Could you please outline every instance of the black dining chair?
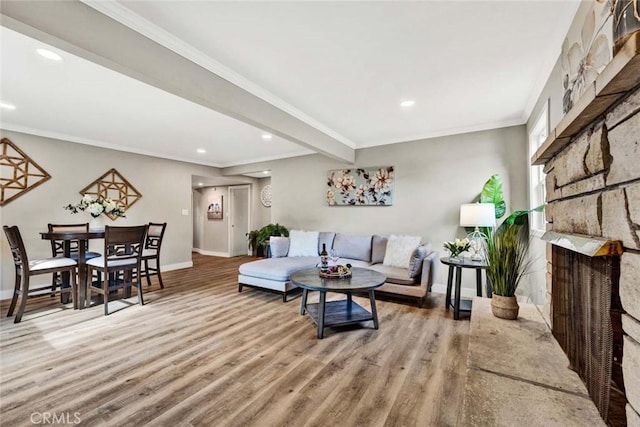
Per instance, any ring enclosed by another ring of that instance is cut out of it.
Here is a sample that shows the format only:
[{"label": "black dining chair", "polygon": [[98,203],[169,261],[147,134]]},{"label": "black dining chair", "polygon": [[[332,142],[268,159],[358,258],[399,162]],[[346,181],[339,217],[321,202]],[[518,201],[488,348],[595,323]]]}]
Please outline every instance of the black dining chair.
[{"label": "black dining chair", "polygon": [[15,286],[7,317],[12,317],[19,297],[20,301],[16,315],[14,319],[14,323],[20,323],[26,304],[27,299],[30,297],[47,295],[52,291],[49,285],[31,288],[30,283],[31,276],[53,273],[69,273],[71,280],[71,288],[60,288],[59,293],[64,294],[71,294],[74,298],[74,308],[78,308],[78,302],[76,296],[76,280],[75,272],[78,262],[70,258],[60,257],[29,261],[22,237],[17,226],[3,226],[14,260],[15,272]]},{"label": "black dining chair", "polygon": [[[145,246],[142,255],[142,261],[143,265],[142,274],[146,279],[148,286],[151,286],[150,276],[157,275],[160,287],[160,288],[164,288],[163,282],[160,269],[160,251],[163,238],[167,223],[155,223],[149,222],[147,234],[145,241]],[[153,264],[149,265],[151,261]]]},{"label": "black dining chair", "polygon": [[136,285],[138,296],[138,301],[140,305],[144,304],[141,282],[141,258],[148,226],[144,225],[141,226],[127,226],[121,227],[105,226],[104,255],[92,259],[87,262],[89,278],[96,271],[102,273],[102,281],[88,284],[86,300],[86,306],[90,307],[92,291],[103,296],[105,316],[109,314],[108,305],[111,292],[123,289],[126,296],[126,290]]},{"label": "black dining chair", "polygon": [[[48,232],[89,232],[89,223],[84,223],[82,224],[48,224]],[[57,257],[64,256],[64,250],[65,240],[51,240],[52,257]],[[78,261],[78,240],[69,240],[70,248],[70,258]],[[51,295],[54,296],[56,288],[63,285],[61,275],[54,272],[52,280],[52,290]],[[85,255],[85,260],[89,260],[101,256],[101,253],[87,251]],[[84,244],[88,247],[88,241]],[[100,280],[99,276],[97,279]]]}]

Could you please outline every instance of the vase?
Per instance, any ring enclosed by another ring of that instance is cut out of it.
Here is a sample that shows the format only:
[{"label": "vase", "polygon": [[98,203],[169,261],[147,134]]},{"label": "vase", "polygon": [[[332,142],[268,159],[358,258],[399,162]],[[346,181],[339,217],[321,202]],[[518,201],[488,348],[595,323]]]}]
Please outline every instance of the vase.
[{"label": "vase", "polygon": [[105,226],[105,216],[101,214],[100,216],[96,217],[91,216],[89,223],[89,229],[92,230],[104,230]]},{"label": "vase", "polygon": [[510,320],[514,320],[518,318],[519,307],[516,296],[507,297],[509,296],[502,296],[494,294],[491,301],[492,312],[494,316],[500,318]]},{"label": "vase", "polygon": [[637,0],[617,0],[614,5],[613,18],[613,38],[614,42],[613,53],[615,56],[632,34],[640,30],[640,19],[634,14],[638,13],[640,17],[640,2],[636,3]]}]

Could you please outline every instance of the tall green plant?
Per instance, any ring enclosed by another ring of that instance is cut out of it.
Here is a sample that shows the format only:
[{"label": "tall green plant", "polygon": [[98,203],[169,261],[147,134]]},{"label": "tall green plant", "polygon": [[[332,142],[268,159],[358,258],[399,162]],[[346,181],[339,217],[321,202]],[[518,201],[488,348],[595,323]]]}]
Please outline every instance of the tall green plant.
[{"label": "tall green plant", "polygon": [[502,296],[514,296],[521,279],[529,272],[532,262],[528,255],[531,239],[530,234],[529,213],[543,210],[543,205],[530,210],[519,210],[512,213],[488,239],[487,256],[488,267],[487,276],[495,294]]},{"label": "tall green plant", "polygon": [[495,207],[495,215],[496,219],[502,218],[506,212],[506,202],[505,202],[502,188],[503,184],[501,178],[498,174],[493,174],[484,185],[480,197],[480,203],[493,203]]}]

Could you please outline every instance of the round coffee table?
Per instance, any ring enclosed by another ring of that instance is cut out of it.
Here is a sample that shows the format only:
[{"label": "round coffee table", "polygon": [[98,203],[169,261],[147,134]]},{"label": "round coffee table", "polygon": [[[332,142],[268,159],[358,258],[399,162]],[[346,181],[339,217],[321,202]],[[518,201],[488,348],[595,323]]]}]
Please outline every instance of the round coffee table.
[{"label": "round coffee table", "polygon": [[[304,315],[307,311],[312,320],[317,324],[317,338],[322,340],[324,327],[353,324],[373,320],[374,328],[378,330],[378,321],[375,300],[374,289],[385,283],[386,277],[382,274],[368,269],[351,267],[352,277],[343,279],[329,279],[319,277],[319,270],[315,268],[309,268],[292,273],[290,277],[292,283],[303,289],[300,314]],[[371,308],[371,313],[352,300],[352,292],[368,292]],[[346,300],[331,301],[326,302],[326,292],[343,293],[347,296]],[[319,304],[307,304],[308,291],[319,291]]]}]

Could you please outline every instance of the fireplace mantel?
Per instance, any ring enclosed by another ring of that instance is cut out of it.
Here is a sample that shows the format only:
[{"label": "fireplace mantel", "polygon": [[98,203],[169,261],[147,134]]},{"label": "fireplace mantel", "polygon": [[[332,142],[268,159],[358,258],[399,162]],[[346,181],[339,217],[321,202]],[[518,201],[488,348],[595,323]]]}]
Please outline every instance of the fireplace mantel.
[{"label": "fireplace mantel", "polygon": [[568,234],[548,231],[542,236],[542,240],[546,241],[554,245],[591,257],[609,256],[622,255],[623,249],[622,242],[618,240],[612,240],[576,234]]},{"label": "fireplace mantel", "polygon": [[623,46],[592,84],[588,87],[574,106],[550,133],[548,138],[532,157],[531,161],[532,165],[544,165],[556,154],[569,144],[571,140],[596,118],[601,115],[619,100],[626,96],[637,86],[640,73],[640,32],[635,32]]}]

